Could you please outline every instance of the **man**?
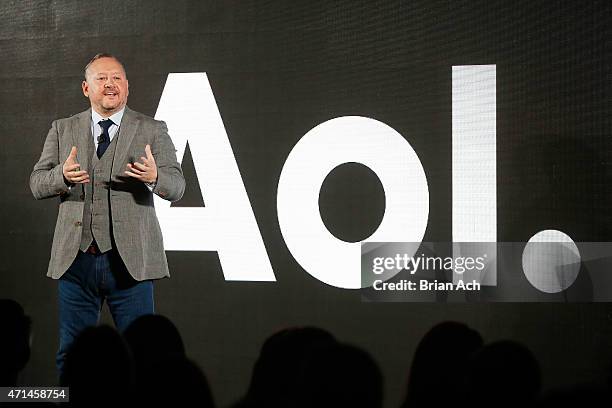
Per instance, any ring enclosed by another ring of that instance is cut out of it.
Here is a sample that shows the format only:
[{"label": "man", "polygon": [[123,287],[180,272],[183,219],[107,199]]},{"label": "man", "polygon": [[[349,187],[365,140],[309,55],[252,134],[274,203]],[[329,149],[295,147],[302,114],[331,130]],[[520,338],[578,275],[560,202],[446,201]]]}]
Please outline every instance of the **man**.
[{"label": "man", "polygon": [[154,312],[152,280],[169,276],[160,227],[155,213],[153,194],[170,201],[179,200],[183,195],[185,183],[181,168],[176,159],[176,151],[167,131],[165,123],[133,111],[126,106],[129,88],[126,72],[120,61],[110,54],[97,54],[86,66],[82,89],[92,108],[68,118],[55,120],[46,138],[40,160],[35,164],[30,180],[30,186],[36,200],[59,196],[60,202],[47,276],[58,280],[59,306],[59,348],[56,361],[61,379],[65,355],[75,337],[85,328],[98,323],[102,305],[106,300],[116,326],[121,332],[137,317]]}]

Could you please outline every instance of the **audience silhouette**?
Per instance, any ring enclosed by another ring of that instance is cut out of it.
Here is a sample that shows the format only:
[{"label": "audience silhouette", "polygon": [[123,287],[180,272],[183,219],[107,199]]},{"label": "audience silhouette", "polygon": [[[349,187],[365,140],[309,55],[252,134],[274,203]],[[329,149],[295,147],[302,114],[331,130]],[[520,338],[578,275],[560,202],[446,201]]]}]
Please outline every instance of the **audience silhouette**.
[{"label": "audience silhouette", "polygon": [[124,332],[124,336],[132,352],[135,363],[135,374],[133,399],[135,403],[174,404],[184,403],[204,408],[214,407],[212,394],[205,376],[201,369],[186,356],[184,344],[179,332],[175,325],[166,317],[159,315],[145,315],[136,319]]},{"label": "audience silhouette", "polygon": [[[401,408],[428,406],[467,405],[476,408],[488,406],[505,407],[550,407],[591,406],[610,399],[611,376],[605,384],[583,384],[550,391],[541,395],[541,376],[539,364],[527,347],[514,341],[504,340],[486,344],[478,332],[462,323],[449,321],[438,324],[429,330],[418,344],[410,369],[406,397]],[[211,390],[204,372],[189,358],[179,331],[169,319],[160,315],[146,315],[135,320],[122,335],[112,327],[104,325],[87,328],[76,338],[66,357],[65,370],[59,385],[70,387],[70,405],[100,406],[123,402],[139,404],[188,405],[206,408],[215,406]],[[233,408],[336,408],[381,408],[383,400],[383,376],[375,360],[365,350],[336,340],[330,332],[316,327],[294,327],[278,331],[265,340],[254,366],[250,384],[244,397],[234,404]],[[18,375],[29,360],[31,320],[16,300],[0,299],[0,320],[3,330],[0,340],[0,387],[18,387]]]},{"label": "audience silhouette", "polygon": [[467,403],[472,407],[484,407],[492,406],[503,407],[532,406],[539,394],[541,383],[539,364],[531,352],[524,346],[514,341],[505,340],[495,342],[485,346],[471,358],[467,376]]},{"label": "audience silhouette", "polygon": [[212,394],[206,378],[199,366],[185,356],[170,356],[159,360],[150,366],[150,370],[144,373],[138,383],[137,392],[133,393],[133,402],[138,405],[142,404],[154,406],[159,404],[169,406],[191,406],[203,408],[210,408],[214,407]]},{"label": "audience silhouette", "polygon": [[82,405],[86,404],[105,405],[118,401],[125,401],[128,397],[133,378],[133,363],[131,354],[125,341],[115,329],[106,325],[87,328],[78,335],[66,356],[64,373],[60,381],[61,385],[70,388],[70,404],[75,405]]},{"label": "audience silhouette", "polygon": [[313,327],[296,327],[284,329],[270,336],[264,343],[261,349],[260,354],[254,366],[250,385],[246,395],[235,407],[267,407],[271,408],[282,407],[295,407],[295,396],[298,378],[308,358],[319,349],[337,343],[332,334],[322,329]]},{"label": "audience silhouette", "polygon": [[25,313],[21,305],[14,300],[6,299],[0,299],[0,323],[2,326],[2,333],[0,336],[0,359],[1,363],[0,372],[0,386],[5,387],[16,386],[19,372],[24,368],[30,357],[30,340],[31,320]]},{"label": "audience silhouette", "polygon": [[177,328],[168,318],[161,315],[144,315],[133,321],[123,333],[124,337],[131,349],[137,369],[142,369],[147,370],[149,365],[154,364],[163,359],[175,357],[185,357],[185,350],[182,338]]},{"label": "audience silhouette", "polygon": [[382,407],[383,393],[382,374],[377,364],[369,354],[360,348],[348,344],[337,343],[318,350],[307,360],[299,382],[299,389],[296,395],[296,406],[302,408],[318,407],[323,408],[347,407],[358,408],[378,408]]},{"label": "audience silhouette", "polygon": [[428,331],[418,345],[414,355],[409,375],[407,395],[402,408],[417,407],[443,406],[456,403],[462,397],[464,390],[465,375],[471,355],[483,346],[483,339],[478,332],[461,323],[449,321],[438,324]]}]

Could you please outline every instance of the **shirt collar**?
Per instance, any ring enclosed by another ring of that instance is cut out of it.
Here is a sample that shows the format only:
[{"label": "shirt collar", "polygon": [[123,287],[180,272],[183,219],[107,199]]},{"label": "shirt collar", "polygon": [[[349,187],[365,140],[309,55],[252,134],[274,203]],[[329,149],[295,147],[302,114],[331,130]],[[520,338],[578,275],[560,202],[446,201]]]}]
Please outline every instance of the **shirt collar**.
[{"label": "shirt collar", "polygon": [[92,121],[94,125],[97,125],[99,121],[109,119],[111,119],[115,125],[119,126],[121,122],[125,109],[125,105],[122,109],[114,114],[107,118],[103,117],[96,111],[92,108],[91,111],[92,117]]}]

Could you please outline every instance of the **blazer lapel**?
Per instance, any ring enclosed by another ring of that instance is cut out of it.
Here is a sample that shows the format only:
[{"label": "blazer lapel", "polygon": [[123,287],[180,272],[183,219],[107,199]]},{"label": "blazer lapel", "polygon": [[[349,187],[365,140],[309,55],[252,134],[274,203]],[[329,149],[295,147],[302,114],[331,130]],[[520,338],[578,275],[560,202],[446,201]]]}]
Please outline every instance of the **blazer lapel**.
[{"label": "blazer lapel", "polygon": [[[115,175],[118,171],[122,176],[124,170],[123,165],[129,150],[130,146],[138,128],[139,120],[136,114],[126,106],[125,110],[118,133],[114,136],[117,138],[117,142],[112,172]],[[122,166],[117,170],[116,166]]]},{"label": "blazer lapel", "polygon": [[91,153],[90,146],[93,142],[91,131],[91,108],[80,113],[77,118],[76,128],[73,128],[73,141],[77,147],[77,161],[80,165],[81,169],[89,171],[89,165],[91,157]]}]

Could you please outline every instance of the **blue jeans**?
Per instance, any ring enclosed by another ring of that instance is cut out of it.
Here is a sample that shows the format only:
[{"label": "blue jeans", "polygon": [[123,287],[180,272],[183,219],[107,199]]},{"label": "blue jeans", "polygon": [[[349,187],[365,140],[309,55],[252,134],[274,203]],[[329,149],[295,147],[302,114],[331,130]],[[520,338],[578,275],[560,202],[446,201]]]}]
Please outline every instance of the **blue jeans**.
[{"label": "blue jeans", "polygon": [[79,251],[76,258],[68,270],[59,280],[59,347],[56,357],[56,364],[60,378],[62,377],[65,357],[76,336],[84,329],[98,324],[103,303],[106,300],[115,324],[119,331],[124,331],[134,319],[142,315],[154,313],[153,282],[149,280],[139,282],[133,279],[115,250],[99,254],[95,254]]}]

